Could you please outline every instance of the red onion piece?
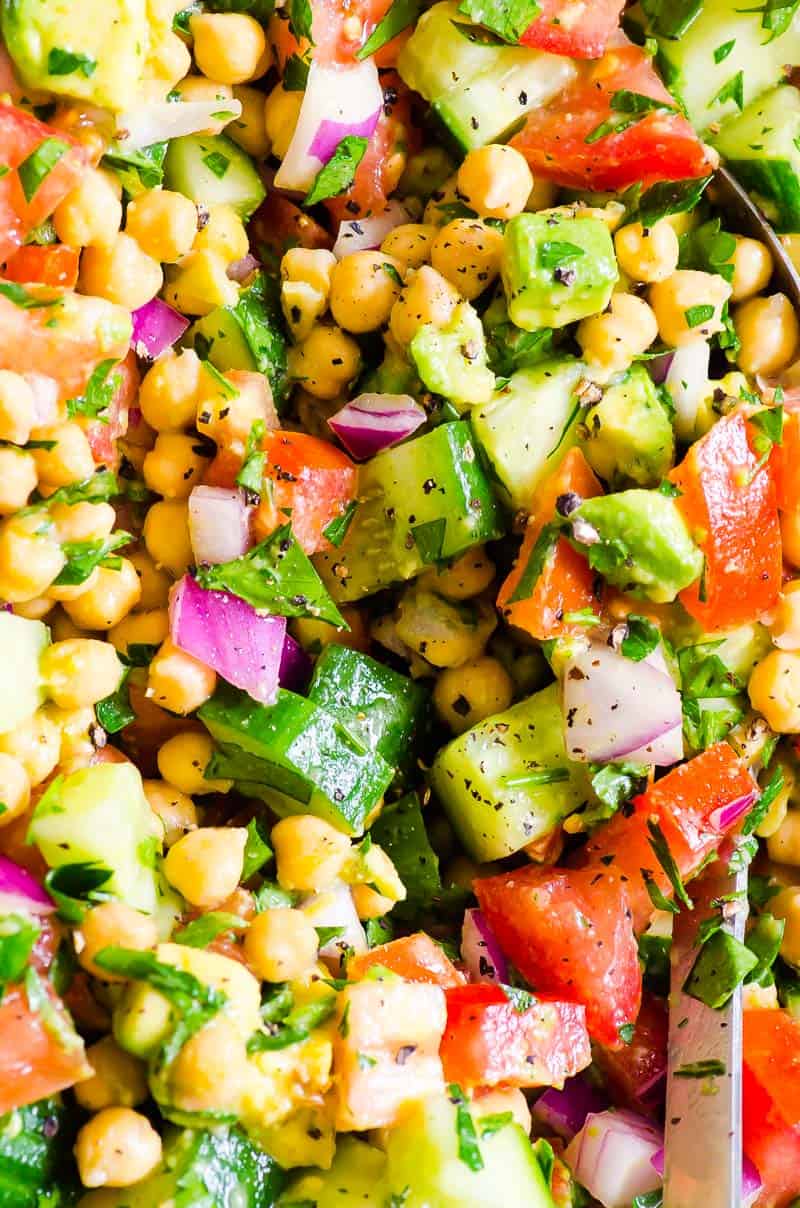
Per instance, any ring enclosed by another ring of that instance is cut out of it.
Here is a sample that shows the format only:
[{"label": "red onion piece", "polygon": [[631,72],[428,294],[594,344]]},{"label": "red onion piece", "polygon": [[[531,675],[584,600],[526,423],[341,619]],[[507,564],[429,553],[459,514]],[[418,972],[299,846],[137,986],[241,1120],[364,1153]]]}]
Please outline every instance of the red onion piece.
[{"label": "red onion piece", "polygon": [[363,460],[404,440],[420,427],[426,420],[426,411],[410,395],[362,394],[344,406],[328,420],[329,425],[355,459]]},{"label": "red onion piece", "polygon": [[683,758],[683,734],[682,725],[678,724],[651,742],[629,753],[624,757],[630,762],[663,767],[669,767]]},{"label": "red onion piece", "polygon": [[243,492],[239,489],[231,489],[201,485],[194,488],[189,496],[188,515],[190,538],[195,559],[198,564],[214,564],[236,559],[246,552],[250,545],[250,508],[246,505]]},{"label": "red onion piece", "polygon": [[671,350],[650,359],[647,363],[648,371],[654,383],[657,385],[663,384],[665,380],[674,356],[674,350]]},{"label": "red onion piece", "polygon": [[729,831],[752,807],[758,795],[756,790],[755,790],[720,807],[709,816],[709,824],[720,832]]},{"label": "red onion piece", "polygon": [[55,906],[51,898],[35,878],[26,870],[6,856],[0,856],[0,909],[6,913],[17,912],[25,914],[46,915],[53,913]]},{"label": "red onion piece", "polygon": [[314,927],[333,927],[342,929],[341,933],[319,948],[319,956],[332,972],[337,973],[341,970],[345,954],[350,951],[358,955],[367,951],[368,946],[364,929],[358,917],[349,886],[339,883],[329,889],[312,895],[303,900],[299,907],[307,916]]},{"label": "red onion piece", "polygon": [[154,359],[173,346],[189,326],[189,321],[157,296],[131,314],[133,327],[131,343],[136,355],[143,358]]},{"label": "red onion piece", "polygon": [[59,386],[55,379],[47,375],[36,372],[29,372],[22,375],[32,390],[34,402],[32,420],[32,427],[36,428],[51,425],[59,419]]},{"label": "red onion piece", "polygon": [[461,954],[472,981],[496,984],[507,983],[509,979],[508,966],[497,939],[490,925],[480,910],[476,908],[465,910],[461,939]]},{"label": "red onion piece", "polygon": [[409,221],[408,211],[398,201],[390,201],[382,212],[364,218],[342,221],[332,250],[337,259],[357,251],[378,249],[388,234],[397,226]]},{"label": "red onion piece", "polygon": [[234,261],[229,264],[226,271],[228,278],[241,284],[249,278],[256,270],[260,268],[260,261],[250,253],[239,260]]},{"label": "red onion piece", "polygon": [[763,1182],[757,1169],[747,1156],[743,1154],[742,1177],[742,1208],[752,1208],[761,1193]]},{"label": "red onion piece", "polygon": [[311,660],[302,647],[288,632],[285,637],[279,670],[279,681],[281,686],[293,691],[302,692],[305,688],[311,675],[312,665]]},{"label": "red onion piece", "polygon": [[647,761],[658,764],[669,753],[655,748],[656,741],[682,725],[681,698],[671,677],[645,661],[635,662],[605,644],[595,643],[575,654],[565,668],[562,695],[566,744],[570,758],[585,762],[606,762],[629,758],[649,747],[653,750]]},{"label": "red onion piece", "polygon": [[172,590],[169,603],[170,635],[176,645],[216,671],[227,682],[245,691],[254,699],[264,704],[273,704],[278,692],[279,674],[286,631],[286,618],[260,614],[242,599],[228,592],[204,590],[189,575],[185,575]]},{"label": "red onion piece", "polygon": [[324,119],[320,124],[309,148],[309,154],[315,157],[325,164],[332,158],[339,144],[343,138],[350,136],[369,138],[372,134],[380,117],[380,108],[359,121],[349,122],[341,122]]},{"label": "red onion piece", "polygon": [[230,114],[229,121],[241,116],[242,108],[240,100],[225,99],[222,104],[217,100],[139,102],[130,110],[116,115],[116,139],[122,149],[126,152],[151,146],[155,143],[202,132],[209,128],[218,127],[220,111]]},{"label": "red onion piece", "polygon": [[652,1159],[663,1147],[663,1134],[652,1123],[632,1112],[624,1110],[610,1110],[588,1115],[584,1125],[567,1148],[564,1155],[576,1178],[605,1208],[629,1208],[635,1197],[656,1190],[661,1184],[661,1177],[654,1168]]},{"label": "red onion piece", "polygon": [[534,1119],[565,1140],[570,1141],[583,1126],[589,1114],[602,1112],[608,1105],[607,1099],[596,1089],[592,1087],[579,1075],[567,1080],[563,1089],[549,1088],[539,1097],[533,1106],[531,1113]]}]

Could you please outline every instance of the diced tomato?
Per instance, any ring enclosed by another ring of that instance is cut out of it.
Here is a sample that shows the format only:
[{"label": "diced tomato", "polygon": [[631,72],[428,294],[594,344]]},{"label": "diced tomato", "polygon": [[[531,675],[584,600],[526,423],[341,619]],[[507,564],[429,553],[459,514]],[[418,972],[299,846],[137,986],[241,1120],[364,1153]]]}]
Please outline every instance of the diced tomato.
[{"label": "diced tomato", "polygon": [[[675,103],[655,72],[650,57],[640,48],[621,40],[568,89],[546,105],[531,111],[522,130],[510,142],[525,156],[534,174],[568,187],[598,190],[618,190],[640,182],[645,189],[660,181],[697,178],[714,170],[705,148],[688,121],[676,109]],[[661,103],[665,107],[634,116],[613,110],[615,93],[633,92]],[[620,128],[603,135],[608,122]]]},{"label": "diced tomato", "polygon": [[[270,24],[269,33],[282,72],[288,58],[293,54],[303,55],[310,49],[314,60],[324,64],[353,62],[356,55],[391,6],[391,0],[315,0],[313,7],[312,31],[314,44],[312,49],[306,40],[297,41],[289,26],[287,10],[278,10]],[[410,27],[379,49],[374,58],[379,67],[395,66],[400,49],[412,32]]]},{"label": "diced tomato", "polygon": [[369,968],[380,966],[410,981],[432,984],[448,989],[465,985],[465,978],[446,956],[442,948],[425,933],[418,932],[374,948],[353,958],[348,964],[348,977],[352,980],[363,978]]},{"label": "diced tomato", "polygon": [[800,507],[800,413],[786,411],[784,417],[783,437],[782,444],[774,449],[772,457],[775,475],[778,507],[780,511],[792,511]]},{"label": "diced tomato", "polygon": [[447,989],[447,1024],[440,1050],[446,1083],[454,1082],[466,1089],[503,1084],[516,1087],[563,1086],[565,1079],[577,1073],[591,1062],[591,1047],[586,1027],[584,1007],[571,1003],[538,999],[527,1009],[519,1009],[499,987],[483,984]]},{"label": "diced tomato", "polygon": [[262,447],[266,453],[265,476],[266,488],[254,517],[254,532],[258,539],[262,539],[282,524],[291,521],[292,531],[304,551],[310,555],[332,547],[324,536],[324,529],[343,512],[356,495],[357,469],[351,460],[331,443],[306,434],[284,431],[266,432]]},{"label": "diced tomato", "polygon": [[613,871],[581,870],[531,866],[474,882],[477,898],[504,951],[535,990],[585,1005],[587,1029],[593,1038],[613,1049],[621,1043],[619,1028],[635,1022],[641,999],[642,979],[624,883]]},{"label": "diced tomato", "polygon": [[80,396],[96,366],[105,359],[120,360],[127,354],[131,335],[130,312],[105,300],[33,284],[25,286],[9,282],[7,290],[21,291],[18,302],[0,293],[0,369],[38,373],[51,377],[58,383],[61,397],[65,399]]},{"label": "diced tomato", "polygon": [[282,257],[289,248],[297,246],[314,249],[318,248],[331,249],[334,241],[330,233],[309,215],[288,199],[270,188],[266,198],[252,216],[249,226],[249,237],[254,253],[277,268]]},{"label": "diced tomato", "polygon": [[[26,236],[49,217],[61,200],[76,186],[88,162],[86,153],[74,139],[11,104],[0,104],[0,162],[6,170],[0,181],[0,262],[7,260],[23,243]],[[43,150],[46,140],[55,140]],[[24,165],[20,176],[19,168]]]},{"label": "diced tomato", "polygon": [[603,55],[610,38],[618,26],[624,0],[567,0],[539,0],[539,14],[519,40],[522,44],[573,58],[586,59],[596,59]]},{"label": "diced tomato", "polygon": [[799,1062],[800,1026],[783,1012],[776,1010],[745,1011],[743,1019],[744,1057],[743,1074],[743,1139],[745,1152],[758,1169],[764,1183],[757,1208],[786,1208],[800,1192],[800,1076]]},{"label": "diced tomato", "polygon": [[79,251],[64,244],[52,244],[41,246],[32,244],[22,247],[11,256],[3,270],[3,274],[6,279],[22,283],[34,282],[47,285],[73,289],[77,283],[79,264]]},{"label": "diced tomato", "polygon": [[541,531],[556,516],[556,501],[562,494],[575,493],[587,499],[602,493],[602,488],[581,451],[575,447],[568,452],[560,466],[543,485],[535,501],[516,563],[501,587],[497,600],[497,606],[507,623],[524,630],[540,641],[560,636],[575,630],[576,626],[563,619],[565,614],[588,609],[598,615],[600,608],[595,585],[596,577],[585,558],[563,538],[559,538],[530,595],[523,599],[511,602],[511,598],[527,566]]},{"label": "diced tomato", "polygon": [[581,863],[598,871],[610,866],[626,878],[628,900],[637,932],[646,927],[653,911],[643,872],[647,872],[665,896],[672,896],[672,886],[651,845],[648,821],[655,820],[660,826],[682,879],[690,877],[719,845],[724,835],[740,818],[726,828],[721,826],[718,810],[755,791],[755,782],[747,766],[726,742],[720,742],[670,772],[634,800],[634,812],[629,818],[620,813],[596,829],[580,854]]},{"label": "diced tomato", "polygon": [[135,354],[131,348],[122,361],[114,367],[108,378],[118,377],[119,383],[111,401],[105,421],[81,418],[95,461],[116,470],[120,459],[117,440],[127,432],[128,426],[129,410],[136,400],[141,379]]},{"label": "diced tomato", "polygon": [[668,1014],[664,1002],[645,992],[631,1042],[613,1051],[597,1046],[594,1059],[604,1072],[610,1092],[619,1105],[640,1111],[647,1110],[659,1102],[667,1067]]},{"label": "diced tomato", "polygon": [[719,419],[706,436],[692,445],[683,462],[670,473],[670,479],[682,492],[677,502],[706,560],[703,578],[680,593],[681,604],[708,630],[730,628],[752,622],[775,604],[781,586],[782,560],[775,469],[771,458],[759,466],[760,454],[754,446],[755,431],[741,412]]}]

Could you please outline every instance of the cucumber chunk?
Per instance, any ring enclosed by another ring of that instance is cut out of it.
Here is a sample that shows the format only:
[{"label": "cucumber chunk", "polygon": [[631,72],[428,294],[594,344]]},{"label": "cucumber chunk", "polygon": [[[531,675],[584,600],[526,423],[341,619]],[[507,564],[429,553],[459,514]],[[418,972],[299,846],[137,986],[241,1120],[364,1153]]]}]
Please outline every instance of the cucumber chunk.
[{"label": "cucumber chunk", "polygon": [[744,110],[740,116],[726,123],[713,141],[716,148],[727,162],[728,167],[750,193],[779,231],[794,232],[800,230],[800,151],[797,144],[800,139],[800,93],[791,85],[782,85],[767,93]]},{"label": "cucumber chunk", "polygon": [[246,221],[265,197],[265,188],[249,156],[226,136],[192,135],[174,139],[170,142],[164,166],[166,187],[184,194],[196,203],[208,208],[220,204],[229,204]]}]

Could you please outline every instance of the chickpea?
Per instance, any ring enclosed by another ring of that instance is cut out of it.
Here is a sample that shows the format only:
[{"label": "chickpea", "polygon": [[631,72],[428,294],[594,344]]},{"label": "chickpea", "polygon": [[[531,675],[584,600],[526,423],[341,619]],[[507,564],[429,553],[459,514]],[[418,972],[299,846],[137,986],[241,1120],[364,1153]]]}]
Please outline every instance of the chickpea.
[{"label": "chickpea", "polygon": [[792,361],[800,338],[800,324],[790,300],[781,292],[767,297],[754,297],[736,307],[733,315],[734,327],[741,344],[737,360],[740,369],[749,375],[777,373]]},{"label": "chickpea", "polygon": [[138,401],[143,417],[149,426],[159,433],[178,431],[193,425],[198,395],[201,388],[202,376],[201,362],[193,349],[185,349],[177,355],[173,352],[159,358],[142,379]]},{"label": "chickpea", "polygon": [[88,438],[79,424],[69,421],[36,429],[36,439],[54,443],[54,448],[36,448],[33,453],[39,480],[48,486],[57,487],[86,480],[94,472],[95,464]]},{"label": "chickpea", "polygon": [[751,703],[754,709],[762,715],[775,733],[800,733],[800,655],[790,651],[774,650],[757,664],[751,675],[748,688]]},{"label": "chickpea", "polygon": [[558,186],[551,181],[541,178],[534,178],[532,189],[526,203],[525,210],[529,212],[536,212],[554,207],[558,194]]},{"label": "chickpea", "polygon": [[302,381],[305,389],[317,399],[335,399],[353,380],[361,369],[361,355],[359,345],[339,327],[316,324],[302,343],[292,348],[289,353],[289,373],[296,380]]},{"label": "chickpea", "polygon": [[[31,620],[40,620],[47,616],[55,606],[54,588],[50,587],[46,596],[23,602],[15,605],[15,614]],[[76,588],[66,590],[76,591]]]},{"label": "chickpea", "polygon": [[430,266],[424,264],[406,284],[390,314],[390,332],[400,345],[407,345],[422,325],[432,323],[439,328],[447,326],[451,319],[455,308],[462,301],[459,293],[443,276]]},{"label": "chickpea", "polygon": [[773,644],[780,649],[800,652],[800,579],[796,579],[784,585],[769,626]]},{"label": "chickpea", "polygon": [[110,629],[119,623],[137,604],[141,589],[139,578],[133,566],[127,558],[121,558],[119,569],[98,566],[95,584],[75,599],[63,603],[66,612],[78,626],[87,629]]},{"label": "chickpea", "polygon": [[668,222],[658,221],[653,226],[646,229],[638,222],[625,225],[618,229],[614,238],[615,251],[620,268],[633,280],[651,284],[666,280],[677,270],[679,255],[679,243],[677,234]]},{"label": "chickpea", "polygon": [[454,286],[464,298],[471,300],[480,295],[499,275],[501,256],[504,242],[502,233],[479,220],[461,218],[446,224],[440,231],[433,243],[431,250],[432,267]]},{"label": "chickpea", "polygon": [[337,627],[315,618],[295,618],[291,623],[291,633],[309,653],[318,654],[327,644],[335,644],[365,651],[369,643],[369,636],[363,612],[351,606],[344,606],[339,610],[350,628],[346,629]]},{"label": "chickpea", "polygon": [[62,242],[77,248],[94,247],[108,249],[114,244],[122,222],[122,206],[119,194],[109,174],[97,168],[88,168],[82,173],[79,183],[56,207],[52,219],[58,237]]},{"label": "chickpea", "polygon": [[770,859],[778,863],[794,866],[800,866],[800,809],[788,809],[785,814],[780,824],[771,835],[767,836],[767,848]]},{"label": "chickpea", "polygon": [[280,160],[284,158],[291,142],[298,120],[304,93],[297,91],[286,91],[280,83],[275,86],[266,99],[264,113],[266,133],[271,143],[273,155]]},{"label": "chickpea", "polygon": [[217,308],[235,305],[238,299],[239,286],[227,276],[228,259],[214,251],[195,249],[182,259],[179,264],[170,269],[164,292],[165,299],[183,314],[195,316],[207,315]]},{"label": "chickpea", "polygon": [[41,660],[41,673],[50,696],[58,707],[65,709],[73,709],[91,705],[116,691],[123,673],[123,668],[115,651],[109,643],[93,639],[77,638],[51,644],[43,653]]},{"label": "chickpea", "polygon": [[271,55],[262,26],[252,17],[243,13],[200,13],[190,19],[190,29],[194,42],[194,57],[200,71],[210,79],[232,85],[241,84],[264,75],[271,63]]},{"label": "chickpea", "polygon": [[212,669],[175,645],[168,636],[162,644],[149,666],[147,694],[155,703],[171,712],[184,715],[194,711],[213,695],[216,685],[216,674]]},{"label": "chickpea", "polygon": [[432,144],[409,158],[399,185],[403,196],[410,195],[425,199],[444,184],[454,173],[455,165],[450,155],[440,146]]},{"label": "chickpea", "polygon": [[607,374],[621,371],[628,368],[634,357],[649,348],[658,335],[656,317],[648,303],[632,294],[614,293],[607,312],[584,319],[579,324],[576,337],[588,364]]},{"label": "chickpea", "polygon": [[358,251],[343,257],[333,268],[331,278],[330,307],[334,320],[345,330],[359,334],[375,330],[387,322],[393,306],[400,294],[401,286],[401,265],[380,252]]},{"label": "chickpea", "polygon": [[96,1115],[79,1130],[74,1150],[81,1182],[87,1187],[128,1187],[141,1181],[154,1171],[161,1161],[162,1148],[161,1139],[146,1117],[126,1107],[108,1107]]},{"label": "chickpea", "polygon": [[142,251],[137,242],[128,234],[120,232],[108,246],[89,246],[82,252],[79,285],[82,292],[97,297],[104,298],[131,311],[138,309],[158,294],[163,284],[163,276],[160,264]]},{"label": "chickpea", "polygon": [[85,636],[84,631],[78,628],[60,607],[55,607],[49,617],[49,625],[53,641],[60,641],[72,638]]},{"label": "chickpea", "polygon": [[120,654],[125,655],[131,645],[160,645],[169,634],[169,623],[168,608],[162,608],[133,613],[128,616],[107,633],[108,639],[111,644]]},{"label": "chickpea", "polygon": [[94,959],[103,949],[114,945],[145,951],[153,949],[159,940],[155,920],[120,901],[104,901],[88,910],[80,926],[75,932],[75,945],[79,963],[89,973],[102,980],[112,982],[123,982],[127,979],[122,975],[110,972],[95,964]]},{"label": "chickpea", "polygon": [[[153,76],[152,83],[156,90],[156,99],[161,100],[189,71],[192,64],[191,55],[186,45],[177,34],[171,32],[164,36],[152,39],[148,56],[148,74]],[[140,86],[146,88],[150,81],[142,80]]]},{"label": "chickpea", "polygon": [[31,784],[27,770],[21,761],[6,753],[0,753],[0,800],[5,808],[0,814],[0,828],[15,820],[27,810],[30,800]]},{"label": "chickpea", "polygon": [[157,759],[159,771],[166,781],[174,785],[187,795],[200,795],[215,792],[228,792],[232,786],[232,781],[204,779],[203,773],[213,755],[214,747],[209,735],[204,731],[192,730],[173,736],[159,748]]},{"label": "chickpea", "polygon": [[336,256],[325,249],[310,249],[299,247],[288,249],[281,262],[281,303],[284,315],[296,343],[304,340],[327,309],[333,271],[337,264]]},{"label": "chickpea", "polygon": [[243,258],[249,252],[249,242],[247,232],[241,218],[233,207],[223,202],[209,207],[207,221],[198,231],[193,246],[195,251],[204,251],[213,253],[227,264]]},{"label": "chickpea", "polygon": [[780,519],[782,544],[784,559],[796,568],[800,568],[800,508],[792,511],[781,512]]},{"label": "chickpea", "polygon": [[283,819],[276,824],[271,833],[271,842],[275,853],[278,881],[284,889],[313,892],[330,887],[339,878],[351,856],[351,846],[346,836],[321,819],[311,815],[294,815]]},{"label": "chickpea", "polygon": [[113,507],[106,502],[94,503],[82,501],[74,505],[56,504],[49,511],[60,541],[67,542],[102,540],[110,535],[116,524],[116,514]]},{"label": "chickpea", "polygon": [[[796,968],[800,965],[800,887],[791,886],[783,889],[769,900],[769,911],[774,917],[786,921],[780,948],[780,955],[784,961]],[[772,847],[769,841],[767,847]]]},{"label": "chickpea", "polygon": [[398,636],[407,646],[436,667],[457,667],[479,657],[497,623],[494,609],[484,600],[475,600],[467,610],[420,586],[413,586],[404,593],[398,605],[396,627]]},{"label": "chickpea", "polygon": [[277,426],[277,420],[269,384],[265,376],[247,371],[235,370],[226,374],[227,388],[223,388],[215,381],[210,381],[208,390],[201,395],[197,408],[196,424],[198,431],[216,442],[218,446],[239,455],[244,454],[247,441],[254,423],[261,420],[269,430]]},{"label": "chickpea", "polygon": [[450,600],[466,600],[484,591],[493,581],[496,571],[495,565],[488,556],[483,546],[475,546],[466,551],[448,566],[428,570],[419,580],[420,584]]},{"label": "chickpea", "polygon": [[20,445],[25,444],[30,437],[34,411],[34,396],[30,385],[22,375],[6,370],[0,370],[0,440]]},{"label": "chickpea", "polygon": [[193,562],[194,558],[190,539],[188,519],[188,504],[182,500],[161,500],[150,506],[145,519],[143,533],[146,549],[157,568],[165,568],[176,578],[180,577]]},{"label": "chickpea", "polygon": [[152,779],[143,781],[145,795],[152,810],[160,819],[164,827],[164,842],[166,847],[171,847],[186,833],[197,828],[198,822],[197,810],[191,797],[166,781]]},{"label": "chickpea", "polygon": [[30,496],[37,485],[38,479],[35,459],[32,453],[11,447],[0,447],[0,515],[10,515],[27,505]]},{"label": "chickpea", "polygon": [[274,908],[256,915],[250,924],[244,940],[244,951],[247,962],[260,979],[273,982],[293,980],[302,977],[316,964],[319,944],[317,934],[311,922],[302,911],[288,908]]},{"label": "chickpea", "polygon": [[31,718],[17,726],[14,730],[0,735],[0,751],[11,756],[22,764],[33,787],[42,783],[57,766],[60,753],[61,736],[58,727],[43,709],[38,709]]},{"label": "chickpea", "polygon": [[663,341],[672,347],[678,347],[703,339],[723,329],[722,311],[731,294],[731,286],[719,275],[686,269],[678,270],[665,280],[654,283],[649,290],[649,300],[657,320],[659,333]]},{"label": "chickpea", "polygon": [[168,881],[192,905],[207,909],[214,909],[235,891],[242,876],[244,853],[247,837],[247,829],[232,827],[200,827],[181,836],[170,848],[164,861],[164,872]]},{"label": "chickpea", "polygon": [[0,523],[0,597],[14,605],[42,596],[64,566],[66,559],[59,544],[54,538],[51,526],[47,525],[40,514],[33,513],[28,515],[14,515]]},{"label": "chickpea", "polygon": [[198,214],[196,205],[187,197],[180,193],[164,189],[151,189],[130,200],[126,215],[126,231],[139,245],[142,250],[156,261],[172,263],[190,251],[198,229]]},{"label": "chickpea", "polygon": [[404,272],[407,268],[417,269],[429,262],[431,257],[431,248],[440,228],[434,224],[416,223],[405,223],[395,227],[385,238],[379,250],[401,264]]},{"label": "chickpea", "polygon": [[154,447],[145,457],[143,467],[144,480],[149,489],[168,499],[188,499],[193,487],[201,481],[209,460],[201,451],[204,447],[198,444],[197,438],[180,433],[163,433],[158,436]]},{"label": "chickpea", "polygon": [[427,202],[423,214],[423,224],[440,227],[448,222],[450,208],[457,204],[464,205],[464,200],[458,190],[456,175],[452,176],[433,192]]},{"label": "chickpea", "polygon": [[456,734],[460,734],[486,718],[502,711],[510,705],[513,698],[514,688],[513,681],[504,667],[497,659],[487,656],[483,656],[475,660],[457,667],[444,670],[436,682],[433,697],[434,705],[439,716]]},{"label": "chickpea", "polygon": [[250,1071],[244,1039],[231,1021],[223,1016],[218,1016],[188,1040],[179,1053],[170,1072],[170,1085],[171,1097],[177,1108],[187,1112],[224,1111],[237,1112],[249,1080]]},{"label": "chickpea", "polygon": [[130,553],[129,558],[139,578],[141,587],[141,593],[137,608],[145,613],[165,608],[168,600],[168,595],[172,580],[168,574],[157,568],[146,550],[136,549]]},{"label": "chickpea", "polygon": [[768,286],[773,270],[772,256],[766,245],[756,239],[736,235],[736,249],[732,257],[733,273],[731,301],[737,303],[745,301],[759,293]]},{"label": "chickpea", "polygon": [[87,1111],[97,1112],[109,1107],[136,1107],[148,1098],[148,1085],[145,1065],[119,1047],[110,1034],[86,1050],[87,1059],[93,1070],[93,1076],[75,1085],[74,1091],[77,1103]]},{"label": "chickpea", "polygon": [[94,754],[95,748],[90,736],[96,724],[96,719],[93,707],[88,705],[74,708],[60,708],[52,704],[46,707],[49,717],[59,729],[61,737],[59,758],[62,765],[66,762],[81,759],[85,765]]},{"label": "chickpea", "polygon": [[174,90],[183,101],[211,101],[218,102],[218,107],[215,111],[222,115],[218,118],[211,118],[208,126],[203,128],[198,134],[215,136],[221,133],[232,119],[227,115],[231,112],[230,105],[234,98],[233,88],[229,85],[197,75],[188,75],[175,85]]},{"label": "chickpea", "polygon": [[468,152],[458,172],[458,191],[464,198],[467,204],[482,217],[510,219],[524,211],[535,182],[526,161],[520,152],[506,144],[490,144]]},{"label": "chickpea", "polygon": [[269,155],[271,146],[266,130],[264,111],[265,96],[258,88],[240,85],[234,88],[235,99],[239,101],[242,107],[241,115],[230,122],[226,133],[254,159],[263,159]]}]

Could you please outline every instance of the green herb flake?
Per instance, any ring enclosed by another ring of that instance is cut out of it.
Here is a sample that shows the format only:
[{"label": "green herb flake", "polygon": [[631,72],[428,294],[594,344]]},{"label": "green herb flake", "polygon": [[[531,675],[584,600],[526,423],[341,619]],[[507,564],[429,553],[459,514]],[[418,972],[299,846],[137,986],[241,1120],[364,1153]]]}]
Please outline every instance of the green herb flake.
[{"label": "green herb flake", "polygon": [[491,1137],[509,1124],[513,1123],[514,1117],[511,1111],[489,1114],[479,1118],[478,1122],[481,1138]]},{"label": "green herb flake", "polygon": [[668,878],[678,901],[691,911],[693,905],[682,882],[680,874],[660,824],[654,817],[649,817],[647,823],[649,834],[649,842],[661,866]]},{"label": "green herb flake", "polygon": [[265,465],[265,454],[261,447],[265,432],[265,425],[262,419],[254,421],[248,434],[243,462],[235,480],[237,485],[253,495],[260,497],[262,491]]},{"label": "green herb flake", "polygon": [[47,137],[16,167],[26,201],[30,203],[47,177],[65,153],[70,150],[69,145],[63,141],[54,137]]},{"label": "green herb flake", "polygon": [[784,774],[781,766],[777,765],[764,786],[757,801],[745,817],[742,827],[742,834],[746,836],[752,834],[759,827],[766,817],[773,803],[784,788]]},{"label": "green herb flake", "polygon": [[699,326],[713,318],[715,313],[715,307],[711,304],[700,304],[688,307],[684,313],[685,319],[688,327],[692,329]]},{"label": "green herb flake", "polygon": [[365,44],[356,53],[356,59],[362,60],[370,57],[400,33],[415,24],[421,8],[421,0],[394,0],[389,9],[370,35]]},{"label": "green herb flake", "polygon": [[212,151],[203,157],[203,162],[216,178],[223,179],[227,172],[230,165],[230,159],[220,152]]},{"label": "green herb flake", "polygon": [[475,1125],[464,1094],[460,1087],[453,1083],[448,1086],[447,1090],[450,1100],[456,1107],[456,1130],[458,1142],[458,1157],[472,1172],[478,1172],[484,1168],[484,1163],[479,1144]]},{"label": "green herb flake", "polygon": [[677,1068],[674,1072],[674,1077],[685,1079],[702,1079],[710,1077],[721,1077],[725,1075],[726,1071],[725,1063],[717,1059],[707,1059],[692,1063],[688,1063]]},{"label": "green herb flake", "polygon": [[314,43],[312,34],[313,16],[312,6],[309,0],[288,0],[287,8],[290,28],[295,37],[300,41],[306,39],[313,47]]},{"label": "green herb flake", "polygon": [[15,305],[25,310],[41,309],[60,305],[62,301],[62,296],[51,298],[42,298],[31,292],[24,286],[15,282],[0,281],[0,295],[6,298]]},{"label": "green herb flake", "polygon": [[630,614],[626,619],[625,626],[626,633],[621,642],[620,648],[621,652],[626,658],[636,662],[642,661],[649,655],[658,648],[661,638],[660,629],[646,617],[636,614]]},{"label": "green herb flake", "polygon": [[713,98],[709,104],[713,105],[717,103],[722,104],[728,101],[732,101],[741,112],[744,107],[744,72],[740,70],[728,80]]},{"label": "green herb flake", "polygon": [[262,819],[255,817],[248,823],[241,881],[246,881],[263,867],[272,857],[273,852],[267,840],[268,826]]},{"label": "green herb flake", "polygon": [[47,63],[47,73],[52,76],[65,76],[78,72],[86,78],[90,78],[94,73],[97,67],[97,60],[81,53],[75,53],[58,47],[53,47],[49,51]]},{"label": "green herb flake", "polygon": [[522,36],[541,11],[540,4],[535,0],[462,0],[458,9],[459,13],[466,16],[477,25],[481,25],[495,33],[504,43],[517,44]]},{"label": "green herb flake", "polygon": [[718,46],[714,51],[714,61],[716,65],[724,61],[730,54],[734,48],[736,43],[736,39],[732,39]]},{"label": "green herb flake", "polygon": [[369,139],[364,137],[349,135],[340,141],[330,160],[319,171],[303,204],[307,206],[312,206],[326,199],[337,196],[348,189],[353,182],[356,171],[369,145]]},{"label": "green herb flake", "polygon": [[554,522],[545,525],[539,534],[513,593],[509,598],[508,603],[512,604],[530,597],[546,566],[554,555],[559,540],[561,536],[561,523]]},{"label": "green herb flake", "polygon": [[574,260],[585,255],[585,250],[581,247],[567,241],[557,241],[545,240],[538,249],[538,260],[541,267],[548,269],[553,269],[563,264]]},{"label": "green herb flake", "polygon": [[684,992],[715,1009],[725,1006],[738,986],[758,964],[758,957],[727,931],[720,929],[715,932],[701,948],[683,987]]},{"label": "green herb flake", "polygon": [[23,977],[34,945],[40,933],[40,926],[32,919],[13,913],[0,916],[0,991],[6,983],[19,981]]},{"label": "green herb flake", "polygon": [[210,912],[195,919],[179,930],[172,937],[174,942],[185,946],[199,948],[206,948],[221,935],[231,931],[241,931],[247,928],[248,923],[235,914],[224,912]]},{"label": "green herb flake", "polygon": [[76,862],[51,869],[46,875],[44,883],[45,887],[57,906],[60,918],[69,923],[80,924],[89,908],[94,904],[110,899],[113,895],[103,888],[112,879],[112,871],[98,862]]},{"label": "green herb flake", "polygon": [[446,530],[446,518],[442,517],[412,527],[411,532],[421,558],[427,564],[435,564],[441,560]]},{"label": "green herb flake", "polygon": [[310,64],[308,60],[294,53],[288,59],[285,66],[282,82],[285,91],[297,91],[304,92],[307,85]]},{"label": "green herb flake", "polygon": [[323,530],[323,536],[335,547],[340,547],[344,541],[359,505],[357,500],[352,500],[347,505],[343,512],[332,520],[328,524]]}]

